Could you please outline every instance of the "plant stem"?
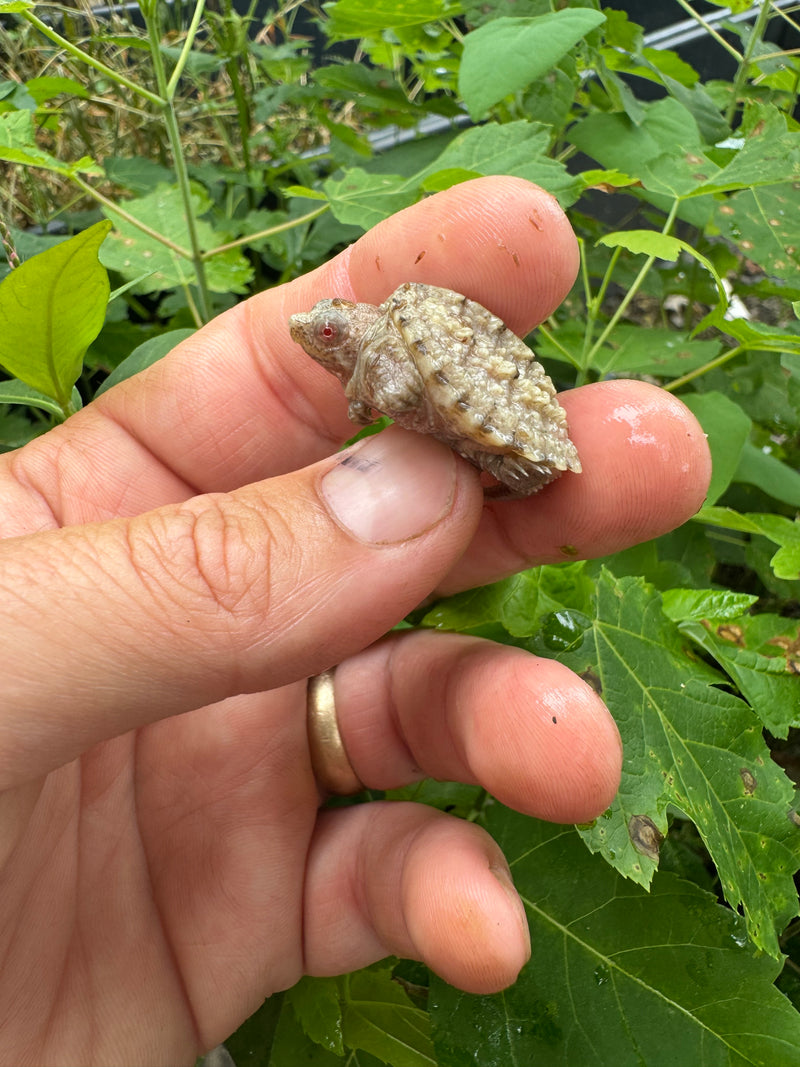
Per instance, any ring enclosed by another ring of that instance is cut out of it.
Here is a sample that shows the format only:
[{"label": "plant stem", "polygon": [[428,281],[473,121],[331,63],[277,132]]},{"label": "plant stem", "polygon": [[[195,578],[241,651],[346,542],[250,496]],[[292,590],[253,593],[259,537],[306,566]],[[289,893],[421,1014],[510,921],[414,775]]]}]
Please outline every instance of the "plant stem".
[{"label": "plant stem", "polygon": [[[606,326],[583,361],[584,369],[588,369],[594,356],[614,329],[640,287],[658,256],[648,256],[630,288]],[[667,235],[672,226],[681,200],[677,197],[674,201],[663,227],[661,233]]]},{"label": "plant stem", "polygon": [[719,34],[710,23],[691,7],[687,0],[677,0],[678,4],[705,29],[707,33],[739,63],[742,61],[742,55]]},{"label": "plant stem", "polygon": [[192,260],[192,252],[170,240],[159,232],[154,230],[126,211],[116,203],[110,200],[96,190],[76,173],[72,173],[69,178],[88,195],[104,206],[108,211],[115,214],[148,236],[156,240],[182,258]]},{"label": "plant stem", "polygon": [[173,101],[176,88],[181,76],[196,36],[205,5],[205,0],[197,0],[194,14],[187,33],[186,39],[169,81],[166,86],[165,97],[168,101]]},{"label": "plant stem", "polygon": [[748,39],[744,54],[740,62],[734,79],[731,99],[725,114],[725,122],[730,125],[737,109],[739,100],[743,92],[752,55],[757,44],[761,40],[769,18],[771,6],[771,0],[761,0],[761,7],[755,24]]},{"label": "plant stem", "polygon": [[786,351],[785,344],[775,343],[777,344],[740,344],[722,354],[700,367],[674,380],[663,387],[667,391],[673,392],[685,384],[706,373],[723,365],[738,355],[751,351],[760,351],[767,352]]},{"label": "plant stem", "polygon": [[20,14],[30,23],[36,27],[43,35],[57,44],[76,59],[93,68],[115,83],[122,86],[143,97],[159,108],[163,107],[165,103],[164,99],[137,84],[123,75],[107,66],[60,35],[29,10],[23,10]]},{"label": "plant stem", "polygon": [[170,93],[160,49],[161,36],[155,4],[142,6],[149,41],[151,56],[159,90],[163,97],[163,109],[164,121],[172,153],[177,182],[181,193],[191,250],[191,260],[193,264],[198,291],[198,302],[200,315],[206,322],[211,316],[211,305],[202,251],[198,237],[195,212],[186,162],[181,142],[179,127],[172,97]]},{"label": "plant stem", "polygon": [[566,347],[559,342],[552,331],[541,322],[536,330],[555,348],[561,353],[570,364],[580,369],[580,365]]},{"label": "plant stem", "polygon": [[203,253],[203,258],[208,259],[216,255],[251,243],[257,240],[295,228],[316,218],[329,209],[329,204],[326,203],[318,208],[302,216],[268,228],[262,231],[248,235],[207,251]]}]

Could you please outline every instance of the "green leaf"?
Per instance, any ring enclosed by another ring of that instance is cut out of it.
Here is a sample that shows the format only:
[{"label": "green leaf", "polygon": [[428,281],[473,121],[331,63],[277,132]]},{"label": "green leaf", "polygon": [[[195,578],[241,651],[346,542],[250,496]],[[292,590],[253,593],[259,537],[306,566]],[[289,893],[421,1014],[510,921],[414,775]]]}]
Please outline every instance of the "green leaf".
[{"label": "green leaf", "polygon": [[742,616],[759,598],[754,595],[737,593],[727,590],[685,589],[671,589],[662,592],[662,605],[665,615],[674,622],[711,620],[716,621],[733,619]]},{"label": "green leaf", "polygon": [[747,947],[741,918],[717,904],[712,895],[669,873],[658,874],[648,894],[581,850],[572,830],[526,818],[496,805],[487,811],[486,825],[507,856],[530,923],[533,957],[513,987],[490,997],[462,993],[434,977],[429,1000],[439,1067],[506,1067],[756,1067],[796,1067],[800,1038],[800,1016],[773,985],[781,964]]},{"label": "green leaf", "polygon": [[[180,255],[157,237],[148,235],[132,224],[115,216],[116,229],[102,249],[102,261],[110,269],[118,270],[125,278],[136,278],[146,271],[151,272],[135,287],[139,293],[156,292],[196,282],[192,261]],[[125,211],[178,247],[188,251],[190,241],[182,195],[178,186],[159,185],[152,193],[125,201]],[[253,271],[240,249],[231,249],[206,261],[206,275],[209,289],[214,292],[244,293]],[[211,225],[200,217],[211,208],[211,200],[199,186],[193,185],[191,197],[196,218],[196,229],[201,249],[210,250],[225,242],[225,238],[216,234]]]},{"label": "green leaf", "polygon": [[[421,625],[438,629],[460,631],[471,630],[498,622],[512,637],[528,637],[538,632],[545,617],[566,609],[582,612],[589,610],[594,587],[592,579],[585,573],[587,563],[581,562],[534,568],[494,584],[460,593],[436,604],[424,615]],[[564,546],[565,554],[572,551],[569,546]]]},{"label": "green leaf", "polygon": [[707,436],[712,458],[712,476],[706,500],[707,504],[713,504],[733,481],[741,457],[749,438],[752,426],[751,420],[737,403],[718,391],[709,393],[684,395],[680,398],[689,408],[701,424]]},{"label": "green leaf", "polygon": [[632,374],[659,376],[666,379],[677,377],[706,364],[719,354],[721,344],[717,341],[698,341],[673,329],[653,327],[644,328],[624,323],[616,326],[607,343],[594,356],[592,366],[600,375],[613,374]]},{"label": "green leaf", "polygon": [[532,18],[496,18],[466,36],[459,74],[459,91],[473,120],[481,118],[489,108],[508,95],[524,88],[549,70],[583,37],[605,21],[605,16],[600,12],[585,8],[568,8],[550,14]]},{"label": "green leaf", "polygon": [[793,799],[792,785],[771,759],[754,714],[743,701],[716,687],[725,677],[685,652],[685,639],[662,612],[657,594],[640,579],[613,579],[605,570],[598,579],[596,618],[579,649],[558,658],[568,666],[593,682],[618,722],[626,753],[620,790],[610,809],[582,833],[588,845],[624,874],[647,886],[658,861],[658,843],[667,831],[667,808],[671,804],[694,822],[719,873],[725,896],[734,908],[742,906],[753,943],[774,957],[780,953],[777,934],[799,910],[792,875],[800,864],[800,831],[785,817]]},{"label": "green leaf", "polygon": [[0,14],[7,14],[21,12],[32,8],[36,5],[30,0],[0,0]]},{"label": "green leaf", "polygon": [[[64,410],[58,402],[49,396],[18,380],[0,381],[0,404],[19,404],[44,410],[60,419],[64,417]],[[77,389],[73,388],[70,400],[70,405],[73,410],[79,410],[82,405],[82,399]]]},{"label": "green leaf", "polygon": [[324,3],[323,8],[330,19],[325,28],[329,39],[339,39],[358,38],[376,35],[386,29],[394,29],[436,22],[459,14],[462,6],[455,0],[338,0],[338,3]]},{"label": "green leaf", "polygon": [[732,679],[740,691],[773,736],[785,738],[790,728],[800,726],[800,678],[776,650],[769,656],[746,647],[747,620],[743,619],[737,624],[729,621],[712,629],[696,621],[688,620],[679,624],[680,631],[711,656]]},{"label": "green leaf", "polygon": [[88,174],[103,175],[103,170],[94,160],[85,156],[72,163],[63,163],[37,146],[35,133],[34,116],[32,112],[26,110],[4,113],[0,113],[0,160],[27,166],[37,167],[69,177],[76,174]]},{"label": "green leaf", "polygon": [[442,191],[462,182],[480,176],[479,172],[457,167],[449,167],[435,172],[424,179],[422,183],[423,190],[428,193]]},{"label": "green leaf", "polygon": [[365,230],[417,200],[416,184],[397,175],[371,174],[360,168],[349,168],[342,179],[329,179],[323,184],[323,188],[330,201],[331,211],[340,223],[362,226]]},{"label": "green leaf", "polygon": [[413,177],[416,182],[423,183],[436,172],[453,168],[484,175],[508,174],[523,178],[540,185],[559,199],[562,204],[572,202],[578,194],[574,189],[574,181],[563,164],[548,157],[550,129],[539,123],[520,120],[503,124],[491,123],[467,130],[453,138],[437,158]]},{"label": "green leaf", "polygon": [[389,1064],[401,1064],[405,1067],[437,1067],[430,1036],[430,1021],[427,1013],[414,1006],[404,990],[392,977],[392,965],[384,963],[343,977],[339,979],[343,1009],[343,1034],[345,1044],[350,1048],[362,1050]]},{"label": "green leaf", "polygon": [[47,76],[30,79],[25,83],[27,90],[39,106],[60,94],[66,94],[84,99],[89,99],[91,94],[87,87],[77,80],[65,77]]},{"label": "green leaf", "polygon": [[800,193],[795,182],[774,185],[770,187],[748,189],[727,198],[716,209],[715,220],[722,234],[734,242],[750,259],[758,264],[768,273],[784,279],[795,285],[800,284]]},{"label": "green leaf", "polygon": [[69,407],[71,390],[81,372],[84,354],[102,327],[110,288],[107,274],[98,261],[98,250],[112,227],[110,222],[103,221],[74,237],[25,262],[7,276],[0,287],[0,363],[10,374],[57,401],[65,412]]},{"label": "green leaf", "polygon": [[687,242],[673,236],[652,230],[626,230],[605,235],[598,239],[597,243],[609,247],[623,247],[635,254],[644,254],[668,261],[677,261],[682,251],[697,260],[711,275],[716,285],[723,311],[728,305],[728,299],[722,280],[712,262]]},{"label": "green leaf", "polygon": [[774,456],[759,449],[748,440],[744,446],[733,479],[735,481],[755,485],[775,499],[794,507],[800,508],[800,473]]},{"label": "green leaf", "polygon": [[776,577],[787,580],[795,580],[800,578],[800,519],[791,520],[780,515],[755,513],[739,513],[730,508],[705,506],[692,518],[696,521],[723,528],[761,535],[781,546],[772,558],[770,562]]},{"label": "green leaf", "polygon": [[[266,1067],[271,1063],[270,1052],[281,1020],[286,1016],[293,1018],[293,1014],[285,1004],[285,994],[277,993],[267,998],[259,1009],[250,1016],[225,1042],[225,1046],[237,1067]],[[196,1067],[205,1067],[202,1063]]]},{"label": "green leaf", "polygon": [[165,332],[144,342],[135,348],[128,357],[118,364],[96,391],[95,397],[100,395],[118,383],[129,378],[145,369],[165,356],[183,340],[193,335],[196,331],[190,328],[183,328]]},{"label": "green leaf", "polygon": [[319,977],[315,978],[305,977],[286,993],[287,1001],[292,1007],[304,1031],[316,1044],[321,1045],[330,1052],[340,1056],[344,1054],[344,1046],[342,1030],[343,1018],[339,995],[339,979]]}]

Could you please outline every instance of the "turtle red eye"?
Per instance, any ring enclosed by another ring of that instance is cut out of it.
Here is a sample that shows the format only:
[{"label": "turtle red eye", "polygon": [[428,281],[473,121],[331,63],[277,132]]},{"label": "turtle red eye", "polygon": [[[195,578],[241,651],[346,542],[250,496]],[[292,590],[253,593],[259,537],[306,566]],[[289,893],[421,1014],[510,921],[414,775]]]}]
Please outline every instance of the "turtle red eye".
[{"label": "turtle red eye", "polygon": [[329,312],[319,319],[315,327],[315,334],[318,344],[328,349],[336,347],[343,341],[347,334],[347,322],[341,316]]}]

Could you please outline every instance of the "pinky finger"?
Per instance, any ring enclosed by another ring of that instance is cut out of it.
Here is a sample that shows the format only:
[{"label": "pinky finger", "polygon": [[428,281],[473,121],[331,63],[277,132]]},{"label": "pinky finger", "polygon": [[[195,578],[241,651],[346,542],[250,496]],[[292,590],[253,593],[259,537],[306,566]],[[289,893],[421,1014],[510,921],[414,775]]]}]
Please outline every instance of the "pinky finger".
[{"label": "pinky finger", "polygon": [[531,952],[523,905],[514,889],[506,860],[496,843],[480,828],[420,805],[408,803],[376,803],[321,813],[308,861],[305,898],[305,970],[312,975],[334,975],[357,969],[392,954],[422,961],[445,980],[467,992],[484,994],[498,991],[512,984]]}]

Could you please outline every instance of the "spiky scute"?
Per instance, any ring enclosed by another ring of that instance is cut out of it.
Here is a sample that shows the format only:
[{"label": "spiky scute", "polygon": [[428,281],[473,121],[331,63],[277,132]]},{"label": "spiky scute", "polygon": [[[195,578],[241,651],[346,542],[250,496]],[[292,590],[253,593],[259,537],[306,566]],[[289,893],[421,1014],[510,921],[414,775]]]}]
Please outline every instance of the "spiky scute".
[{"label": "spiky scute", "polygon": [[[566,415],[556,399],[554,386],[528,347],[486,308],[456,292],[420,283],[404,283],[371,315],[365,313],[369,305],[353,305],[348,342],[335,354],[309,353],[342,379],[341,366],[353,368],[345,389],[354,412],[369,409],[388,415],[405,428],[434,435],[503,484],[502,495],[527,496],[566,470],[581,471],[576,449],[568,437]],[[330,307],[324,300],[307,315],[293,317],[292,335],[308,350],[297,326],[298,319],[313,328],[317,308]]]}]

